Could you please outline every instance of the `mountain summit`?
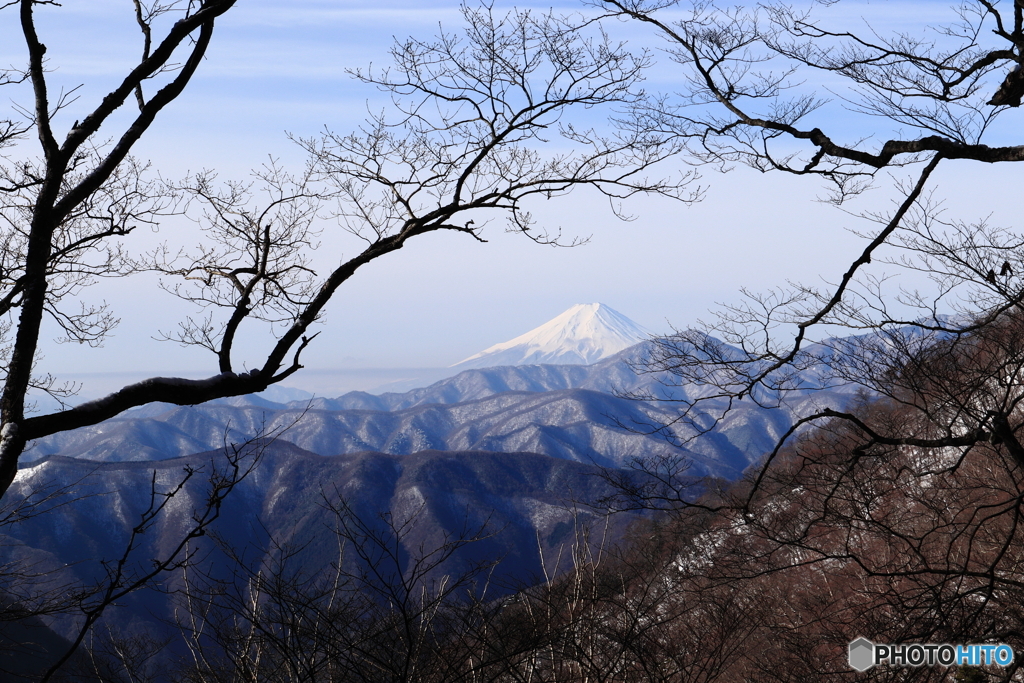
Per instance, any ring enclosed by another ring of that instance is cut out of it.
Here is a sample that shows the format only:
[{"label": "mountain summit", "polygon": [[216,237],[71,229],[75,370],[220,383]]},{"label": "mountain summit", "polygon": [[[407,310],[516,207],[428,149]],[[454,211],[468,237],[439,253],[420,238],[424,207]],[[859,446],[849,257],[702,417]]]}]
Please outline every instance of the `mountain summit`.
[{"label": "mountain summit", "polygon": [[450,367],[463,369],[515,365],[552,364],[590,364],[614,354],[647,338],[650,333],[631,320],[604,304],[594,303],[576,305],[544,324],[516,338],[490,347]]}]

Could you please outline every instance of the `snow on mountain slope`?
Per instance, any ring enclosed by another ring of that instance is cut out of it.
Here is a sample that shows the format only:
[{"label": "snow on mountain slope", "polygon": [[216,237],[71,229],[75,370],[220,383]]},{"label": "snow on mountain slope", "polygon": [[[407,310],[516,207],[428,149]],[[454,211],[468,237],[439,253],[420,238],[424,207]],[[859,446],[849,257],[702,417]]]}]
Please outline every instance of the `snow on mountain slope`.
[{"label": "snow on mountain slope", "polygon": [[576,305],[544,324],[516,338],[492,346],[450,367],[463,369],[502,366],[546,364],[590,364],[614,354],[650,336],[646,330],[623,315],[601,303]]},{"label": "snow on mountain slope", "polygon": [[[376,533],[383,518],[403,519],[400,534],[386,537],[401,567],[451,539],[454,546],[437,564],[428,565],[424,585],[439,585],[445,576],[464,576],[472,567],[489,566],[487,596],[492,601],[530,578],[572,569],[572,552],[581,524],[595,524],[598,518],[585,507],[570,504],[569,497],[595,501],[614,492],[595,466],[531,453],[425,451],[412,455],[367,452],[327,457],[305,451],[282,439],[264,449],[252,473],[241,481],[220,510],[210,534],[188,541],[209,576],[230,578],[243,566],[301,568],[303,580],[322,567],[330,571],[341,561],[345,571],[361,570],[361,553],[349,552],[339,557],[333,517],[325,504],[343,497],[353,514]],[[152,482],[165,492],[184,480],[184,467],[196,472],[143,535],[138,535],[126,572],[149,568],[148,558],[162,557],[180,540],[195,508],[201,509],[209,495],[207,479],[212,467],[228,468],[220,452],[211,452],[158,462],[103,463],[58,456],[20,471],[4,501],[13,506],[40,499],[39,491],[60,492],[48,505],[60,505],[55,513],[32,515],[4,528],[0,538],[0,566],[30,568],[52,582],[89,586],[107,579],[107,566],[99,560],[120,557],[140,514],[149,507]],[[117,631],[170,638],[179,634],[175,617],[181,611],[179,574],[167,575],[169,590],[136,591],[103,613],[104,623]],[[71,610],[49,616],[46,624],[63,637],[76,637],[80,623]],[[622,536],[638,515],[615,515],[606,533],[610,543]],[[3,655],[26,642],[24,638],[4,641]],[[159,654],[172,661],[179,652],[168,646]],[[453,541],[475,533],[480,528],[479,538],[467,544]],[[373,566],[392,572],[388,557]],[[230,559],[235,552],[243,565]]]}]

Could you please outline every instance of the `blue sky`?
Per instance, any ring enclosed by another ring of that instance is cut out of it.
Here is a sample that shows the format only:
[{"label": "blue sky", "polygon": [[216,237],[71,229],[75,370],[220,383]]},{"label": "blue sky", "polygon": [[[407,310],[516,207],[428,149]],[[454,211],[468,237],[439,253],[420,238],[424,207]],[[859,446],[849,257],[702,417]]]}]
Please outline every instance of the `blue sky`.
[{"label": "blue sky", "polygon": [[[735,301],[741,286],[760,291],[793,280],[815,283],[839,278],[860,243],[843,228],[863,226],[852,216],[815,201],[822,188],[812,179],[762,175],[741,168],[723,176],[707,168],[701,184],[709,188],[704,203],[688,207],[661,199],[639,199],[626,206],[636,220],[620,223],[595,197],[583,194],[539,205],[536,214],[548,225],[591,238],[588,245],[571,249],[543,247],[494,227],[484,245],[460,235],[433,235],[363,269],[341,292],[328,311],[321,336],[305,355],[309,368],[445,367],[479,350],[535,327],[574,304],[602,301],[655,332],[691,325],[719,302]],[[271,155],[298,168],[304,157],[286,135],[311,136],[325,128],[346,133],[359,125],[368,106],[379,106],[379,94],[346,76],[345,69],[385,64],[392,36],[432,36],[439,27],[456,31],[462,23],[456,3],[438,1],[368,3],[332,0],[244,0],[220,22],[206,61],[184,95],[163,113],[136,152],[169,178],[202,168],[216,168],[223,178],[242,178]],[[158,374],[204,374],[216,367],[207,354],[151,339],[188,311],[156,287],[152,277],[126,288],[124,281],[103,282],[85,295],[110,302],[123,322],[103,349],[48,345],[42,368],[62,374],[123,371]],[[140,46],[128,0],[70,0],[61,8],[40,7],[42,40],[48,44],[54,80],[69,88],[82,84],[80,106],[93,102],[117,79]],[[1019,187],[1020,170],[949,166],[939,174],[950,208],[969,218],[990,214],[1012,221],[1016,203],[1008,201],[1007,188]],[[0,14],[0,59],[13,64],[21,59],[9,9]],[[875,25],[915,14],[893,9],[910,3],[880,3],[855,5],[879,13]],[[658,43],[633,26],[611,26],[638,47]],[[650,88],[670,88],[674,71],[668,65],[653,73]],[[865,207],[885,208],[890,194],[883,189],[865,200]],[[264,340],[255,337],[248,351],[257,359]],[[140,242],[173,237],[169,228],[157,236],[140,237]],[[333,239],[326,225],[324,242]],[[579,6],[562,2],[568,12]]]}]

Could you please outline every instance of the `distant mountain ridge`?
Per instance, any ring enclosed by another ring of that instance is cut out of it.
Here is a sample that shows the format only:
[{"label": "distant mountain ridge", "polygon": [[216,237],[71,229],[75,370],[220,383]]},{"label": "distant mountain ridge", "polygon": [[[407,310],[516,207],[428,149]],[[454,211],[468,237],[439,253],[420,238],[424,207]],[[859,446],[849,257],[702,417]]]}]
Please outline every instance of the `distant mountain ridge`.
[{"label": "distant mountain ridge", "polygon": [[[613,394],[644,389],[653,391],[663,385],[656,374],[638,374],[631,367],[640,362],[650,352],[650,342],[641,342],[593,364],[550,364],[502,366],[468,369],[424,387],[402,392],[390,392],[379,394],[357,391],[349,392],[336,398],[314,398],[310,404],[314,408],[329,410],[355,409],[393,411],[431,403],[450,404],[480,399],[507,391],[532,392],[556,391],[577,388]],[[666,388],[661,393],[662,398],[679,395],[677,391]],[[226,399],[238,405],[251,402],[248,397],[242,399]]]},{"label": "distant mountain ridge", "polygon": [[[359,391],[348,392],[336,398],[314,398],[309,405],[317,409],[334,410],[355,409],[393,411],[431,403],[450,404],[480,399],[507,391],[543,392],[577,388],[612,394],[647,394],[656,402],[669,403],[706,396],[716,390],[710,387],[678,383],[670,372],[647,372],[641,370],[653,349],[653,342],[642,341],[609,357],[588,365],[554,364],[503,366],[469,369],[427,386],[406,391],[375,394]],[[256,403],[250,396],[223,400],[237,406]],[[808,389],[817,388],[809,382]],[[295,401],[288,406],[298,406]]]},{"label": "distant mountain ridge", "polygon": [[649,332],[622,314],[601,303],[575,305],[546,323],[515,338],[492,346],[451,366],[460,369],[541,364],[591,364],[625,349],[650,336]]},{"label": "distant mountain ridge", "polygon": [[[637,455],[669,454],[677,452],[657,436],[621,429],[615,419],[638,425],[669,420],[671,413],[599,392],[577,389],[545,392],[501,392],[478,400],[449,404],[425,404],[394,411],[360,410],[328,410],[300,407],[235,406],[215,403],[198,406],[166,406],[157,414],[124,417],[39,440],[26,455],[25,462],[53,454],[102,462],[163,460],[223,446],[224,440],[241,441],[261,429],[274,430],[289,427],[281,438],[307,451],[330,456],[373,450],[396,455],[407,455],[426,450],[479,450],[510,453],[533,452],[572,461],[618,467]],[[717,448],[697,458],[699,472],[734,478],[750,463],[723,439]]]},{"label": "distant mountain ridge", "polygon": [[[400,394],[373,395],[355,391],[337,398],[277,404],[260,397],[235,397],[197,406],[149,405],[98,425],[58,434],[34,442],[24,458],[25,462],[52,454],[106,462],[166,459],[218,448],[228,439],[243,440],[262,428],[275,429],[294,424],[282,438],[307,451],[329,456],[370,450],[405,456],[422,450],[532,452],[572,461],[620,467],[641,456],[684,455],[693,461],[693,473],[734,479],[772,447],[792,423],[793,415],[813,402],[841,407],[847,396],[835,391],[810,391],[779,410],[770,410],[748,401],[738,401],[712,433],[686,443],[683,451],[669,445],[652,427],[671,422],[679,413],[673,401],[707,395],[708,387],[670,385],[671,375],[654,373],[637,375],[631,368],[650,351],[647,341],[592,365],[534,365],[468,370],[424,388]],[[629,400],[615,394],[622,391],[649,392],[663,399],[654,403]],[[676,433],[683,439],[694,434],[679,424]]]},{"label": "distant mountain ridge", "polygon": [[[24,464],[52,454],[105,462],[162,460],[223,447],[225,440],[242,441],[262,429],[288,429],[282,438],[309,452],[331,456],[370,450],[404,456],[426,450],[516,452],[532,452],[572,461],[615,467],[627,466],[637,457],[681,454],[693,462],[693,473],[734,479],[766,453],[790,427],[796,415],[825,406],[841,409],[857,389],[852,386],[835,386],[813,366],[786,379],[788,386],[801,388],[782,399],[778,391],[765,389],[756,401],[735,401],[724,415],[724,399],[708,400],[695,417],[709,433],[698,435],[694,427],[678,421],[679,403],[712,397],[716,388],[682,382],[669,371],[637,373],[652,353],[655,341],[642,341],[592,364],[517,365],[465,370],[429,386],[402,393],[371,394],[356,391],[337,397],[278,403],[265,396],[229,397],[198,406],[147,405],[97,425],[53,435],[33,442],[25,453]],[[668,443],[659,426],[673,424],[668,435],[685,447],[680,450]],[[631,400],[628,395],[651,396],[653,401]],[[823,357],[827,349],[813,351]]]}]

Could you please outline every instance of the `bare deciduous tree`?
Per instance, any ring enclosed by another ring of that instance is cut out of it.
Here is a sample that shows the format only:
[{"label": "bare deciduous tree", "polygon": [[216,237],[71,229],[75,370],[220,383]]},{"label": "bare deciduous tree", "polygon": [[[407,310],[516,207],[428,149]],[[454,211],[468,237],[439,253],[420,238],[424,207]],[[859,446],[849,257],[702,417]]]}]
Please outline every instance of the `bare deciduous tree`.
[{"label": "bare deciduous tree", "polygon": [[[34,12],[53,3],[17,2],[29,58],[25,71],[6,71],[6,82],[27,81],[33,88],[32,104],[21,109],[24,117],[4,124],[4,143],[34,131],[40,143],[41,158],[5,162],[2,178],[5,251],[0,259],[0,305],[10,330],[0,415],[0,494],[11,484],[24,446],[32,439],[102,421],[132,407],[155,401],[192,405],[220,397],[257,392],[299,370],[301,352],[312,339],[311,329],[341,285],[366,263],[405,247],[409,240],[435,231],[455,231],[482,240],[481,225],[497,216],[509,217],[511,228],[544,243],[557,237],[536,226],[523,202],[560,196],[585,185],[616,201],[640,192],[685,198],[686,178],[670,182],[646,178],[651,166],[675,152],[674,144],[633,125],[600,134],[594,120],[637,102],[645,55],[632,55],[600,34],[558,16],[515,12],[499,17],[489,8],[465,9],[466,30],[429,41],[408,40],[395,45],[391,69],[356,75],[392,95],[393,106],[357,133],[301,140],[311,155],[310,167],[296,178],[273,166],[260,175],[270,196],[264,204],[252,200],[246,187],[229,183],[218,187],[209,174],[170,185],[146,181],[145,165],[131,160],[128,153],[161,109],[182,91],[204,55],[216,19],[235,4],[229,0],[134,5],[145,43],[140,64],[59,142],[55,130],[67,97],[52,103]],[[170,289],[201,308],[180,330],[176,340],[209,348],[217,356],[217,372],[204,380],[154,377],[93,401],[45,415],[27,416],[24,396],[33,385],[60,393],[45,373],[32,379],[43,316],[53,316],[69,340],[99,344],[116,320],[104,306],[67,311],[60,302],[99,275],[126,274],[150,267],[184,279]],[[139,224],[156,222],[183,197],[206,211],[197,217],[209,235],[197,252],[170,245],[149,262],[125,256],[117,242]],[[309,270],[306,253],[312,244],[315,214],[328,209],[343,228],[365,239],[366,248],[320,275]],[[235,341],[249,320],[273,321],[275,331],[263,356],[244,362],[252,371],[239,372]],[[141,112],[109,146],[97,142],[103,126],[134,95]],[[169,82],[147,99],[143,87],[148,79],[162,77]],[[155,31],[168,16],[177,18],[159,42]]]},{"label": "bare deciduous tree", "polygon": [[[982,311],[992,317],[1017,305],[1021,238],[1010,231],[945,220],[930,190],[935,169],[941,164],[1001,163],[1024,160],[1023,145],[1003,145],[1007,135],[992,131],[997,118],[1015,115],[1019,104],[1022,8],[967,1],[952,9],[947,23],[920,26],[927,39],[901,31],[857,30],[832,2],[806,8],[773,3],[747,8],[722,9],[713,4],[657,0],[602,0],[591,3],[613,17],[630,19],[651,27],[663,39],[682,76],[680,92],[649,99],[634,112],[646,128],[684,144],[690,161],[721,167],[742,163],[756,169],[824,179],[838,205],[886,180],[899,194],[894,211],[861,213],[871,227],[863,231],[866,245],[830,288],[796,285],[766,294],[745,292],[748,302],[723,310],[717,323],[667,338],[655,353],[652,367],[676,371],[681,379],[720,387],[722,392],[701,396],[701,402],[740,398],[777,403],[780,393],[796,389],[794,374],[812,367],[830,374],[833,354],[844,355],[842,347],[807,353],[810,344],[839,329],[891,331],[912,326],[925,333],[954,334],[971,330],[977,323],[938,314]],[[878,266],[884,262],[934,275],[936,297],[910,291],[888,296]],[[720,341],[740,348],[740,355]]]},{"label": "bare deciduous tree", "polygon": [[[14,476],[20,454],[34,433],[26,421],[25,398],[30,387],[55,388],[49,378],[33,379],[43,316],[53,317],[69,340],[97,344],[115,321],[104,307],[83,307],[80,311],[68,310],[63,300],[80,290],[93,276],[119,273],[126,267],[116,238],[127,235],[137,224],[153,221],[168,207],[165,196],[142,178],[140,165],[129,157],[131,149],[152,124],[157,115],[183,91],[198,68],[211,41],[216,20],[234,7],[234,0],[207,0],[202,2],[137,4],[137,18],[146,39],[139,63],[87,115],[71,124],[61,140],[62,113],[74,99],[70,92],[50,93],[46,49],[38,31],[37,12],[55,10],[54,3],[23,0],[4,4],[5,17],[17,13],[26,54],[25,67],[4,69],[0,81],[7,86],[26,82],[31,88],[31,102],[15,108],[20,117],[0,124],[0,145],[21,152],[16,142],[33,134],[39,146],[35,155],[22,157],[5,156],[0,167],[0,209],[3,253],[0,257],[0,308],[4,321],[3,389],[0,404],[0,490],[6,491]],[[118,129],[114,116],[134,94],[139,112]],[[161,86],[146,99],[142,84],[152,79]],[[176,21],[165,27],[156,23],[165,12]],[[153,29],[165,30],[161,39],[153,41]]]},{"label": "bare deciduous tree", "polygon": [[240,680],[318,681],[472,681],[475,672],[492,664],[486,656],[472,662],[476,644],[469,636],[497,613],[488,607],[488,579],[497,558],[460,565],[455,557],[494,534],[486,522],[437,539],[437,545],[413,541],[425,534],[421,507],[404,514],[388,512],[363,520],[345,501],[332,496],[324,501],[325,524],[322,533],[337,537],[336,553],[328,558],[311,551],[316,542],[298,546],[269,539],[269,548],[256,550],[263,559],[247,561],[243,549],[225,548],[232,570],[225,578],[205,567],[188,567],[181,593],[179,624],[192,657],[180,675],[183,679],[207,682]]},{"label": "bare deciduous tree", "polygon": [[[1019,230],[947,216],[940,198],[950,190],[936,186],[936,168],[1024,161],[1024,146],[1013,143],[1013,129],[994,125],[1019,114],[1024,7],[967,1],[951,9],[949,22],[915,31],[852,26],[840,3],[817,3],[805,11],[778,2],[728,10],[709,3],[632,0],[591,2],[613,16],[649,25],[664,39],[684,81],[680,92],[649,100],[635,112],[645,125],[685,144],[691,161],[723,167],[741,162],[756,169],[824,179],[833,202],[846,208],[854,198],[884,181],[897,195],[891,210],[859,212],[865,246],[829,286],[794,285],[767,293],[744,292],[746,301],[725,309],[709,324],[658,339],[645,369],[672,373],[680,383],[706,386],[684,403],[679,419],[690,431],[705,432],[740,399],[775,408],[821,387],[856,386],[862,395],[819,406],[802,415],[741,486],[701,498],[682,461],[648,462],[645,468],[657,477],[654,487],[623,489],[629,504],[715,515],[698,543],[713,549],[704,576],[740,591],[765,588],[779,601],[779,615],[764,632],[792,644],[745,673],[745,679],[780,681],[842,678],[843,645],[859,634],[890,642],[1005,641],[1019,648],[1019,621],[1022,430],[1021,264],[1024,260],[1024,239]],[[869,675],[877,679],[943,679],[945,670],[876,670]],[[895,270],[923,276],[929,284],[897,290],[888,279]],[[844,106],[841,117],[829,117],[832,96]],[[808,656],[808,649],[826,643],[819,659]],[[677,435],[677,425],[650,425]],[[995,672],[1008,681],[1017,670]]]},{"label": "bare deciduous tree", "polygon": [[[602,0],[593,4],[615,17],[641,22],[657,31],[684,77],[682,92],[646,100],[634,111],[643,126],[682,143],[694,163],[724,166],[739,162],[758,169],[826,179],[836,204],[842,204],[886,178],[898,193],[893,211],[858,214],[871,228],[863,235],[866,245],[831,288],[796,285],[764,294],[744,292],[747,301],[720,311],[717,321],[659,339],[644,369],[673,373],[681,383],[710,386],[684,405],[680,420],[700,434],[738,399],[773,407],[818,386],[856,385],[873,395],[912,405],[931,426],[930,434],[911,436],[901,429],[875,433],[861,423],[870,444],[966,448],[993,439],[1016,453],[1021,448],[1010,425],[1018,400],[1012,378],[1021,357],[1005,340],[1024,292],[1018,275],[1024,254],[1024,237],[1012,229],[947,219],[931,185],[938,165],[1021,161],[1023,146],[989,146],[994,121],[1019,107],[1021,7],[1002,9],[987,2],[966,2],[953,10],[949,22],[925,28],[936,36],[930,41],[899,32],[860,34],[824,5],[802,10],[778,4],[726,10],[705,2],[689,6],[670,0]],[[884,267],[925,274],[930,288],[892,291]],[[834,405],[800,418],[787,438],[808,423],[839,418],[857,420]],[[822,94],[831,92],[846,105],[842,124],[823,115],[831,104]],[[936,367],[936,353],[964,366],[956,370]],[[1001,349],[982,360],[975,348],[994,346]],[[835,337],[837,330],[864,334],[857,339]],[[868,138],[847,129],[875,131]],[[910,371],[928,363],[930,372]]]}]

